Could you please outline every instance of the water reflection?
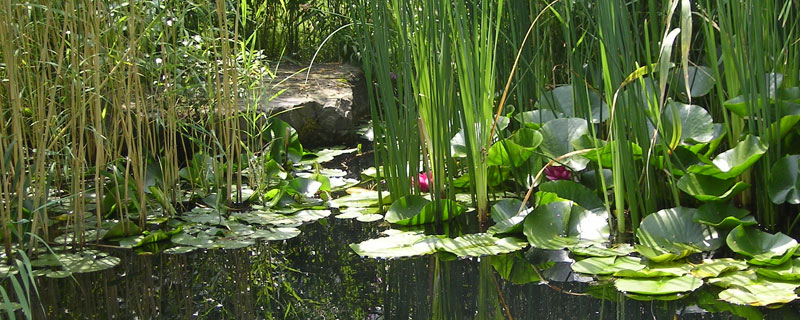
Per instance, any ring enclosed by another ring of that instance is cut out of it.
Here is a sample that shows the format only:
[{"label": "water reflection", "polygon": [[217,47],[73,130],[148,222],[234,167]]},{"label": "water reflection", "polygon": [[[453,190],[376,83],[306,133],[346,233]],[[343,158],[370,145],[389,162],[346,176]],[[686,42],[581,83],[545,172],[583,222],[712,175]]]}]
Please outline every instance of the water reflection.
[{"label": "water reflection", "polygon": [[[247,249],[200,251],[187,254],[141,256],[125,250],[111,252],[122,259],[122,263],[113,269],[87,274],[76,274],[74,279],[39,279],[42,310],[37,308],[38,318],[59,319],[406,319],[670,319],[730,319],[731,313],[712,314],[690,305],[715,302],[714,295],[701,292],[677,301],[636,301],[625,299],[611,288],[606,291],[600,288],[593,290],[596,296],[605,295],[607,299],[564,294],[546,286],[537,284],[516,285],[500,278],[489,259],[455,260],[451,257],[434,255],[411,259],[384,261],[360,258],[351,251],[347,244],[379,236],[380,227],[348,220],[330,219],[326,222],[303,226],[301,236],[286,241],[260,244]],[[797,315],[797,306],[775,310],[747,308],[737,313],[759,318],[764,315],[785,318]],[[552,282],[555,287],[574,292],[587,292],[588,284],[575,282]],[[726,311],[724,303],[715,310]]]}]

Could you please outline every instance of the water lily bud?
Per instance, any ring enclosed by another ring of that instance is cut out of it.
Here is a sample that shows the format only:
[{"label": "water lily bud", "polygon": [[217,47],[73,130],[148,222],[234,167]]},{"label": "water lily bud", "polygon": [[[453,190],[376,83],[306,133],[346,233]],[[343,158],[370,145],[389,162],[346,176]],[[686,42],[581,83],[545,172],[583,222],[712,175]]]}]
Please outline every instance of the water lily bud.
[{"label": "water lily bud", "polygon": [[548,166],[544,171],[545,175],[548,179],[552,181],[563,180],[571,180],[571,171],[567,167],[563,166]]}]

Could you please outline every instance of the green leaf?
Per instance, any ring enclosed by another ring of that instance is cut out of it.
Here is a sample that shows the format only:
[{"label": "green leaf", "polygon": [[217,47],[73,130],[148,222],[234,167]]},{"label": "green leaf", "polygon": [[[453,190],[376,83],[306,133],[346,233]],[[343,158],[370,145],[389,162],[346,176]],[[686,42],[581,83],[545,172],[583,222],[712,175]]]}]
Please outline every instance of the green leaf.
[{"label": "green leaf", "polygon": [[621,243],[609,248],[601,245],[591,245],[587,247],[578,247],[578,246],[569,248],[570,253],[575,255],[586,256],[599,257],[620,256],[624,256],[634,252],[634,248],[629,244],[625,243]]},{"label": "green leaf", "polygon": [[728,258],[724,258],[720,259],[706,259],[700,264],[693,267],[690,274],[702,279],[707,278],[718,277],[719,275],[729,271],[741,271],[747,269],[748,265],[745,261]]},{"label": "green leaf", "polygon": [[750,284],[745,287],[734,287],[723,290],[719,294],[720,299],[733,304],[756,306],[766,306],[776,304],[788,303],[793,301],[798,298],[793,289],[779,288],[761,284]]},{"label": "green leaf", "polygon": [[454,254],[461,258],[466,257],[478,257],[488,255],[495,255],[507,253],[519,250],[528,246],[527,242],[521,239],[513,237],[497,238],[488,234],[483,233],[479,234],[468,234],[453,239],[447,238],[441,239],[436,245],[437,249],[449,252]]},{"label": "green leaf", "polygon": [[523,232],[534,247],[545,249],[558,250],[584,242],[606,242],[610,234],[608,223],[608,213],[600,210],[590,211],[570,201],[557,201],[538,206],[534,211],[525,218]]},{"label": "green leaf", "polygon": [[313,197],[317,192],[323,186],[322,182],[312,179],[306,178],[296,177],[289,182],[288,187],[288,191],[293,194],[300,194],[306,197]]},{"label": "green leaf", "polygon": [[533,210],[526,208],[519,212],[518,212],[523,203],[519,200],[515,199],[504,199],[494,204],[491,209],[491,218],[496,223],[487,230],[488,234],[518,233],[522,231],[522,224],[525,217]]},{"label": "green leaf", "polygon": [[694,291],[703,285],[703,280],[690,275],[685,275],[678,277],[644,278],[626,278],[616,279],[614,284],[617,289],[622,292],[649,295],[664,295],[677,293]]},{"label": "green leaf", "polygon": [[[609,116],[609,111],[605,103],[602,98],[591,90],[587,90],[585,94],[588,95],[589,106],[578,106],[578,108],[584,108],[584,110],[577,110],[573,98],[573,89],[571,85],[558,87],[545,93],[539,98],[534,107],[541,110],[552,110],[563,115],[568,118],[582,118],[581,114],[590,114],[592,123],[599,123],[606,120]],[[585,102],[587,98],[583,96],[577,101]]]},{"label": "green leaf", "polygon": [[798,169],[798,163],[800,163],[800,155],[789,155],[776,161],[771,170],[770,175],[769,183],[767,187],[772,202],[776,204],[781,204],[787,202],[793,204],[800,204],[800,179],[798,179],[800,172]]},{"label": "green leaf", "polygon": [[[663,117],[665,130],[668,130],[674,126],[673,121],[679,121],[680,127],[678,141],[682,144],[707,143],[713,139],[714,135],[714,127],[711,115],[703,108],[699,106],[685,104],[671,100],[665,107]],[[667,131],[671,136],[677,133],[671,131]]]},{"label": "green leaf", "polygon": [[551,192],[557,194],[559,198],[570,200],[587,209],[592,210],[598,209],[605,210],[604,204],[600,199],[595,192],[576,182],[568,180],[559,180],[542,183],[539,187],[540,191]]},{"label": "green leaf", "polygon": [[677,181],[677,185],[679,189],[701,201],[721,201],[728,200],[742,191],[750,187],[750,185],[735,178],[731,178],[726,180],[716,178],[712,176],[701,175],[692,173],[687,173]]},{"label": "green leaf", "polygon": [[362,242],[358,244],[350,244],[351,249],[360,256],[375,258],[394,258],[424,255],[436,252],[436,245],[440,239],[440,236],[428,236],[416,231],[405,232],[397,230],[386,230],[386,237],[368,240]]},{"label": "green leaf", "polygon": [[757,273],[763,276],[779,280],[791,281],[795,281],[800,280],[800,258],[795,258],[782,264],[778,266],[765,267],[756,269]]},{"label": "green leaf", "polygon": [[280,214],[280,213],[256,210],[245,212],[235,212],[231,214],[231,217],[244,221],[250,224],[258,224],[263,225],[268,224],[281,227],[296,226],[300,225],[304,223],[316,221],[327,217],[331,214],[331,210],[322,210],[307,209],[288,214]]},{"label": "green leaf", "polygon": [[126,224],[124,220],[115,224],[103,235],[102,239],[105,240],[116,238],[126,237],[141,234],[142,230],[135,223],[128,220]]},{"label": "green leaf", "polygon": [[650,278],[661,277],[682,276],[687,274],[691,271],[692,267],[686,263],[672,262],[666,262],[662,263],[654,263],[648,264],[646,268],[635,270],[628,270],[626,269],[617,271],[612,274],[616,277]]},{"label": "green leaf", "polygon": [[797,249],[798,245],[797,241],[789,237],[782,233],[770,234],[759,230],[753,227],[746,227],[740,225],[732,230],[728,235],[726,241],[729,248],[735,252],[751,258],[748,262],[752,264],[773,266],[780,265],[788,261]]},{"label": "green leaf", "polygon": [[718,233],[713,227],[704,226],[692,221],[696,209],[682,207],[668,208],[649,215],[643,219],[636,232],[636,236],[641,245],[635,246],[638,252],[655,262],[660,262],[678,259],[695,252],[715,250],[721,246],[722,241]]},{"label": "green leaf", "polygon": [[616,257],[612,256],[610,257],[593,257],[584,259],[573,263],[571,267],[573,271],[581,273],[597,275],[609,275],[622,270],[642,270],[647,266],[637,257],[628,257],[630,256]]},{"label": "green leaf", "polygon": [[486,161],[491,165],[502,165],[518,167],[522,165],[536,150],[543,140],[542,136],[538,131],[528,128],[521,128],[511,136],[492,145],[489,151],[489,155]]},{"label": "green leaf", "polygon": [[749,168],[766,152],[767,146],[762,143],[758,137],[752,135],[748,135],[733,148],[720,154],[709,164],[693,165],[688,168],[688,171],[694,173],[702,175],[713,176],[719,179],[728,179],[736,177]]},{"label": "green leaf", "polygon": [[710,202],[702,205],[695,213],[693,219],[696,222],[714,227],[725,229],[731,229],[739,225],[753,225],[757,224],[754,217],[750,216],[748,210],[735,207],[731,202]]},{"label": "green leaf", "polygon": [[531,263],[525,260],[520,253],[514,253],[510,254],[491,256],[488,259],[494,268],[502,278],[509,281],[514,284],[523,284],[541,281]]},{"label": "green leaf", "polygon": [[[554,159],[571,152],[575,150],[571,142],[578,139],[583,135],[589,133],[587,122],[583,119],[576,118],[553,119],[544,124],[541,129],[543,140],[540,146],[541,152],[550,158]],[[581,156],[573,156],[561,161],[575,171],[584,170],[589,160]]]},{"label": "green leaf", "polygon": [[[53,261],[47,265],[56,266],[63,265],[64,270],[74,273],[83,273],[99,271],[111,268],[119,264],[121,259],[96,250],[85,250],[80,252],[70,253],[57,253],[57,256],[50,254],[41,255],[38,260],[41,261]],[[38,266],[32,261],[31,266]]]},{"label": "green leaf", "polygon": [[447,199],[438,199],[432,202],[421,196],[415,195],[410,195],[397,200],[393,203],[388,210],[384,218],[387,222],[402,225],[417,225],[430,223],[438,221],[446,221],[462,214],[466,209],[454,201]]},{"label": "green leaf", "polygon": [[558,115],[551,110],[544,109],[546,110],[537,110],[522,112],[516,115],[515,118],[518,122],[526,127],[534,129],[539,129],[545,123],[551,120],[556,119],[564,115]]},{"label": "green leaf", "polygon": [[[709,67],[703,66],[694,67],[693,65],[685,69],[688,70],[688,80],[689,95],[693,98],[705,96],[712,90],[716,82],[712,75],[712,71]],[[681,88],[686,87],[686,82],[683,76],[678,77],[674,77],[676,87]]]}]

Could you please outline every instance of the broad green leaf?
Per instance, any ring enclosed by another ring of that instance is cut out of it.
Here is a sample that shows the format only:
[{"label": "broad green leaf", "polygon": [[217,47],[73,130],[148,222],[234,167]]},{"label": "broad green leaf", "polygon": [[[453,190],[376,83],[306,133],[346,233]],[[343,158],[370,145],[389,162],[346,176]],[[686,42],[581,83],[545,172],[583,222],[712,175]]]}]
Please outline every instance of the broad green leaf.
[{"label": "broad green leaf", "polygon": [[180,245],[186,246],[197,247],[207,249],[212,247],[214,243],[214,238],[204,233],[200,233],[196,236],[192,236],[185,233],[181,233],[174,236],[170,239],[173,243]]},{"label": "broad green leaf", "polygon": [[660,263],[650,264],[645,268],[637,270],[620,270],[613,273],[614,277],[650,278],[661,277],[683,276],[687,274],[691,271],[692,267],[686,263],[672,262]]},{"label": "broad green leaf", "polygon": [[[356,188],[347,189],[349,194],[332,200],[328,204],[334,208],[351,207],[377,207],[379,203],[378,191]],[[382,192],[382,198],[384,205],[391,202],[390,194],[387,192]]]},{"label": "broad green leaf", "polygon": [[106,240],[116,238],[127,237],[136,235],[141,234],[142,230],[135,223],[128,220],[126,224],[125,221],[121,221],[113,225],[103,236],[102,239]]},{"label": "broad green leaf", "polygon": [[731,229],[739,225],[753,225],[757,224],[754,217],[750,216],[748,210],[735,207],[731,202],[709,202],[702,205],[695,213],[693,219],[696,222],[714,227],[725,229]]},{"label": "broad green leaf", "polygon": [[756,306],[764,306],[787,303],[791,302],[798,298],[793,289],[780,288],[776,288],[772,286],[760,284],[750,284],[745,287],[734,287],[723,290],[719,294],[720,299],[733,304]]},{"label": "broad green leaf", "polygon": [[300,194],[306,197],[313,197],[320,189],[323,185],[323,183],[319,181],[312,179],[306,178],[296,177],[289,182],[288,187],[288,191],[293,194]]},{"label": "broad green leaf", "polygon": [[800,172],[798,169],[798,163],[800,163],[800,155],[789,155],[778,160],[771,169],[769,183],[767,187],[772,202],[776,204],[781,204],[787,202],[791,204],[800,204],[800,179],[798,179]]},{"label": "broad green leaf", "polygon": [[583,256],[601,257],[618,256],[624,256],[634,252],[634,248],[629,244],[625,243],[621,243],[609,248],[604,246],[598,245],[591,245],[587,247],[573,247],[569,248],[570,253],[573,254]]},{"label": "broad green leaf", "polygon": [[678,259],[694,252],[715,250],[721,246],[722,241],[718,233],[713,227],[704,226],[692,221],[696,209],[681,207],[661,210],[644,218],[637,229],[636,234],[641,246],[636,246],[637,251],[652,261],[657,262]]},{"label": "broad green leaf", "polygon": [[771,278],[779,280],[794,281],[800,280],[800,258],[795,258],[782,264],[778,266],[765,267],[756,269],[756,272],[760,275]]},{"label": "broad green leaf", "polygon": [[752,264],[772,266],[780,265],[788,261],[797,249],[798,245],[797,241],[789,237],[782,233],[770,234],[759,230],[754,227],[746,227],[740,225],[732,230],[728,235],[726,241],[729,248],[735,252],[751,258],[748,262]]},{"label": "broad green leaf", "polygon": [[[609,116],[609,111],[606,104],[601,97],[589,89],[584,93],[579,93],[578,101],[585,103],[588,97],[589,106],[576,106],[573,97],[573,89],[571,85],[556,88],[543,94],[537,101],[534,107],[540,110],[552,110],[569,118],[583,118],[582,114],[585,115],[591,115],[591,119],[592,123],[599,123],[606,120]],[[575,110],[581,107],[585,110]]]},{"label": "broad green leaf", "polygon": [[541,144],[543,137],[538,131],[528,128],[521,128],[510,137],[497,142],[490,148],[487,162],[491,165],[501,165],[519,167],[535,152],[537,147]]},{"label": "broad green leaf", "polygon": [[246,212],[235,212],[231,214],[231,217],[252,224],[264,225],[268,224],[281,227],[288,226],[297,226],[304,223],[316,221],[327,217],[331,214],[331,210],[319,210],[307,209],[305,210],[301,210],[288,214],[282,214],[274,212],[258,210],[254,210]]},{"label": "broad green leaf", "polygon": [[367,240],[357,244],[350,244],[351,249],[357,254],[361,256],[375,258],[394,258],[407,257],[430,254],[436,252],[436,244],[441,240],[439,236],[427,236],[419,232],[405,232],[397,230],[390,230],[386,232],[387,236],[375,239]]},{"label": "broad green leaf", "polygon": [[673,127],[673,120],[679,121],[680,127],[680,132],[667,131],[671,135],[678,133],[680,134],[677,140],[682,144],[706,143],[711,141],[714,136],[714,128],[711,115],[703,108],[699,106],[680,103],[681,102],[669,101],[665,107],[663,116],[665,131]]},{"label": "broad green leaf", "polygon": [[720,154],[710,164],[697,165],[693,165],[688,168],[688,171],[696,174],[713,176],[719,179],[728,179],[737,177],[743,172],[752,166],[767,151],[767,146],[762,143],[758,137],[752,135],[748,135],[733,148]]},{"label": "broad green leaf", "polygon": [[507,253],[519,250],[528,246],[527,242],[521,239],[513,237],[498,238],[488,234],[483,233],[479,234],[468,234],[453,239],[447,238],[441,239],[436,245],[437,249],[449,252],[454,254],[461,258],[466,257],[478,257],[488,255],[495,255]]},{"label": "broad green leaf", "polygon": [[677,293],[694,291],[703,285],[703,280],[690,275],[686,275],[678,277],[644,278],[624,278],[616,279],[614,284],[617,289],[622,292],[649,295],[664,295]]},{"label": "broad green leaf", "polygon": [[99,271],[111,268],[119,264],[121,259],[96,250],[85,250],[80,252],[70,253],[56,253],[57,257],[50,253],[41,255],[37,260],[31,261],[31,266],[62,266],[67,271],[74,273],[83,273]]},{"label": "broad green leaf", "polygon": [[568,180],[559,180],[542,183],[539,187],[540,191],[551,192],[557,194],[559,198],[565,199],[573,201],[584,208],[591,210],[600,209],[605,210],[604,204],[600,199],[595,192],[576,182]]},{"label": "broad green leaf", "polygon": [[262,229],[256,229],[252,234],[248,235],[249,238],[258,239],[269,241],[273,241],[284,240],[296,237],[302,232],[298,229],[293,227],[272,227],[274,228]]},{"label": "broad green leaf", "polygon": [[490,234],[517,233],[522,231],[522,223],[524,219],[533,209],[524,208],[521,212],[519,210],[522,205],[522,201],[515,199],[504,199],[494,204],[491,209],[491,217],[495,224],[486,231]]},{"label": "broad green leaf", "polygon": [[255,243],[255,239],[241,238],[221,238],[223,239],[218,239],[214,241],[213,248],[230,249],[238,249],[247,247],[252,245]]},{"label": "broad green leaf", "polygon": [[302,159],[298,164],[302,165],[306,164],[323,163],[331,161],[338,156],[355,152],[359,149],[355,148],[346,149],[342,148],[329,148],[305,154]]},{"label": "broad green leaf", "polygon": [[726,180],[715,178],[716,177],[691,173],[687,173],[677,181],[677,185],[679,189],[701,201],[721,201],[728,200],[742,191],[750,187],[750,185],[735,178],[731,178]]},{"label": "broad green leaf", "polygon": [[700,264],[692,267],[691,274],[701,279],[708,278],[717,277],[721,274],[730,271],[739,271],[747,269],[748,265],[745,261],[728,258],[723,258],[721,259],[706,259]]},{"label": "broad green leaf", "polygon": [[686,84],[684,77],[674,77],[677,87],[682,88],[687,87],[689,88],[689,95],[693,98],[705,96],[712,90],[716,82],[712,75],[712,71],[709,67],[703,66],[696,67],[691,66],[686,69],[688,72],[688,87]]},{"label": "broad green leaf", "polygon": [[534,211],[525,218],[523,232],[534,247],[554,250],[566,248],[582,242],[606,242],[610,234],[607,220],[609,215],[604,211],[590,211],[570,201],[557,201],[538,206]]},{"label": "broad green leaf", "polygon": [[[583,135],[589,133],[587,122],[583,119],[575,118],[564,118],[551,120],[544,124],[541,129],[543,140],[540,146],[541,152],[550,158],[554,159],[571,152],[575,150],[571,141],[578,139]],[[585,168],[589,160],[581,156],[573,156],[560,162],[567,165],[575,171],[579,171]]]},{"label": "broad green leaf", "polygon": [[514,253],[510,254],[506,254],[487,257],[494,268],[502,278],[509,281],[514,284],[523,284],[541,281],[531,263],[527,261],[518,253]]},{"label": "broad green leaf", "polygon": [[627,256],[619,257],[612,256],[610,257],[593,257],[584,259],[576,262],[571,265],[573,271],[581,273],[597,275],[609,275],[622,270],[642,270],[647,266],[642,262],[640,258]]},{"label": "broad green leaf", "polygon": [[522,112],[516,115],[515,118],[518,122],[526,127],[535,129],[539,129],[545,123],[551,120],[564,117],[563,114],[558,115],[551,110],[544,109],[546,110],[537,110]]},{"label": "broad green leaf", "polygon": [[410,195],[397,200],[389,208],[384,218],[387,222],[402,225],[418,225],[441,221],[446,221],[462,214],[466,209],[454,201],[447,199],[438,199],[435,201],[430,201],[421,196],[415,195]]}]

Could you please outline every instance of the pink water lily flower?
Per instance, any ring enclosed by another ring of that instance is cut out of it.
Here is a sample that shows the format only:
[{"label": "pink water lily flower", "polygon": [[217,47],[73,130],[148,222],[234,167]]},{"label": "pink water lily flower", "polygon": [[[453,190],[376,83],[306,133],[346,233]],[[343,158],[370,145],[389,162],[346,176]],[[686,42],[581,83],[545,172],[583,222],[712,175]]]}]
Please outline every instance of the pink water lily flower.
[{"label": "pink water lily flower", "polygon": [[429,180],[428,176],[426,172],[423,172],[419,173],[418,178],[421,193],[422,192],[429,192]]},{"label": "pink water lily flower", "polygon": [[563,166],[548,166],[544,171],[545,175],[548,179],[552,181],[563,180],[571,180],[571,171],[567,167]]}]

